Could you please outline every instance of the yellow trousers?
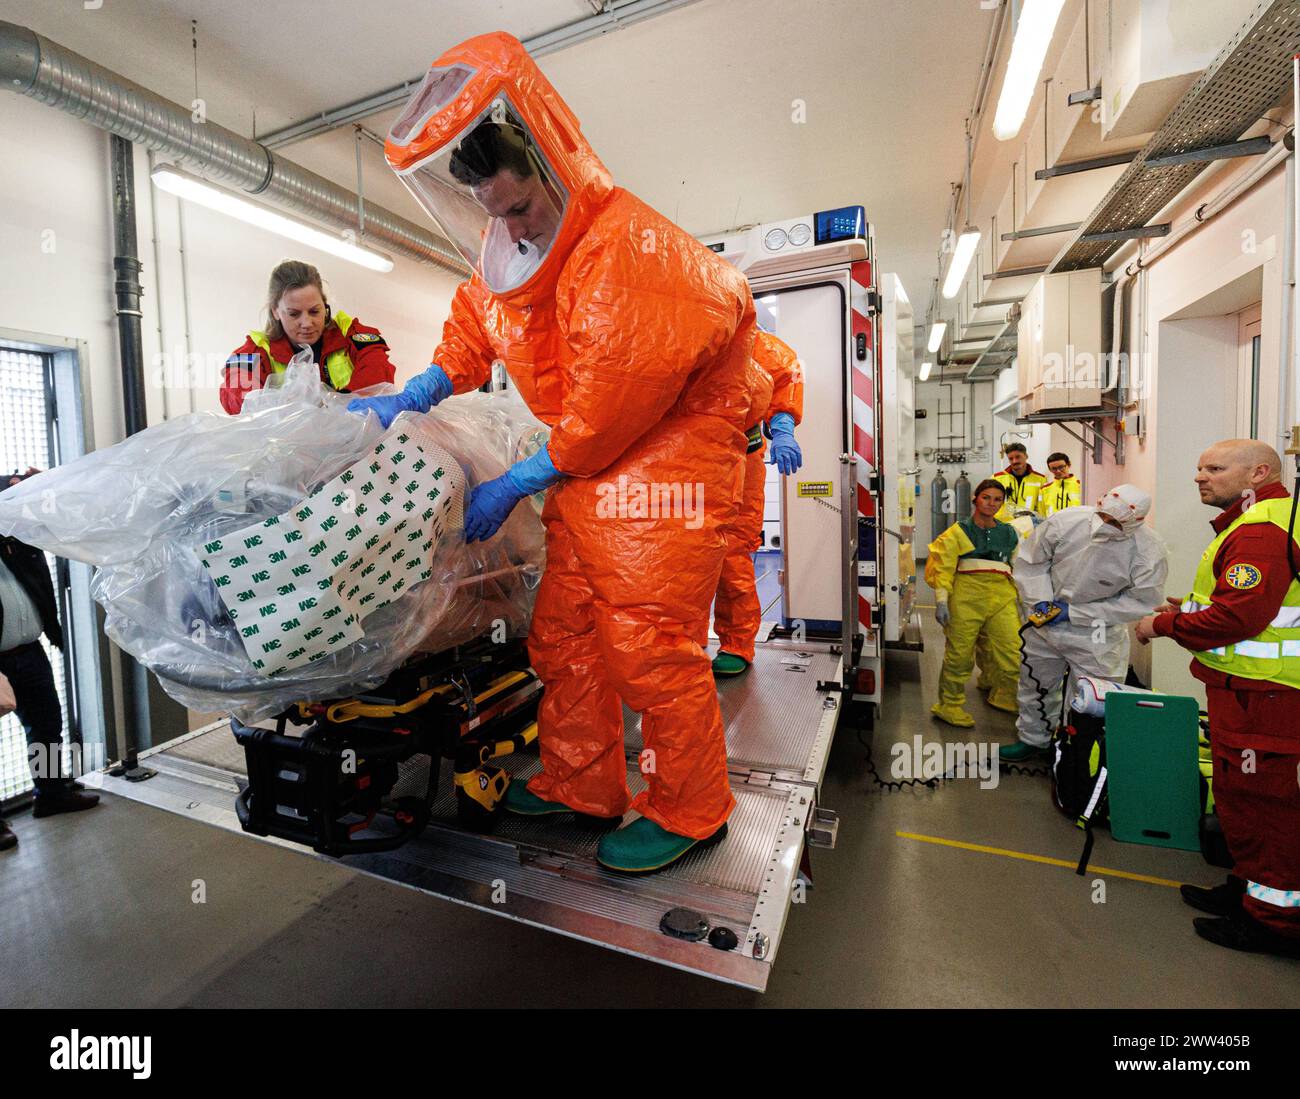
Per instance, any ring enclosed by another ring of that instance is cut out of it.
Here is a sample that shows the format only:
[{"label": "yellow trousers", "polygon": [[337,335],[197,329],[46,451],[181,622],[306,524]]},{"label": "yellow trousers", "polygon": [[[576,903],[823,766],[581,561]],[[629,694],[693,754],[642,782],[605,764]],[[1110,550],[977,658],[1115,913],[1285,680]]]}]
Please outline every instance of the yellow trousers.
[{"label": "yellow trousers", "polygon": [[1019,618],[1015,585],[1008,575],[994,573],[957,573],[949,602],[950,620],[946,630],[945,652],[939,683],[939,700],[932,712],[944,719],[953,718],[958,724],[969,724],[972,719],[964,710],[965,686],[974,665],[977,645],[981,656],[981,679],[988,678],[990,704],[998,708],[1014,711],[1019,668]]}]

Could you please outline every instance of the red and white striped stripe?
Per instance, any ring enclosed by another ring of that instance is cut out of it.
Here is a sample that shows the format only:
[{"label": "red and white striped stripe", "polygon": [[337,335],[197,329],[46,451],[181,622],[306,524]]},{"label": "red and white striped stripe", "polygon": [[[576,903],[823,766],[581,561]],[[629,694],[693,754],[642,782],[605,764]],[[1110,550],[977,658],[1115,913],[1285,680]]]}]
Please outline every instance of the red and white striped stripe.
[{"label": "red and white striped stripe", "polygon": [[[876,421],[878,372],[877,365],[878,350],[874,345],[873,329],[868,304],[868,295],[873,282],[872,264],[868,259],[851,264],[850,294],[853,426],[853,444],[857,462],[857,511],[859,516],[871,518],[877,514],[876,501],[868,488],[870,479],[877,467],[877,436]],[[870,600],[858,594],[859,629],[864,632],[872,629]],[[856,352],[859,334],[865,335],[868,356],[860,361]],[[878,574],[869,586],[873,591],[880,578]]]}]

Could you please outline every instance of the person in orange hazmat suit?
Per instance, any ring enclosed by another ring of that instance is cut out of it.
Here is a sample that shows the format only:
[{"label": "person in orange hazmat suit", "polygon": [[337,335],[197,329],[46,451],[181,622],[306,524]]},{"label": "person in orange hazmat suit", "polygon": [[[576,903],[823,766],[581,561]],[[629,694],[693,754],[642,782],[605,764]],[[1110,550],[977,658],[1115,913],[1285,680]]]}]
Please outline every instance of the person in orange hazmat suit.
[{"label": "person in orange hazmat suit", "polygon": [[[432,366],[394,396],[354,400],[348,407],[389,422],[403,410],[426,411],[443,398],[480,387],[499,358],[532,411],[552,429],[547,447],[474,490],[465,514],[466,539],[490,537],[524,496],[550,487],[544,510],[548,556],[529,635],[529,656],[545,687],[538,718],[542,771],[526,783],[511,783],[505,808],[525,816],[573,812],[586,824],[610,828],[633,809],[640,818],[601,837],[597,857],[606,867],[629,872],[657,871],[699,844],[721,840],[734,802],[727,777],[724,729],[706,650],[708,615],[740,493],[748,400],[746,374],[755,328],[754,306],[744,276],[634,196],[617,186],[582,134],[577,119],[515,38],[496,32],[469,40],[438,57],[388,135],[386,156],[397,175],[469,262],[473,275],[457,288]],[[643,791],[630,798],[621,703],[641,713]]]},{"label": "person in orange hazmat suit", "polygon": [[746,421],[750,423],[742,498],[736,520],[726,531],[727,549],[713,610],[714,628],[719,640],[719,652],[711,664],[716,677],[731,677],[743,674],[754,661],[755,643],[762,616],[752,556],[761,546],[766,483],[764,430],[772,442],[773,461],[782,475],[796,473],[803,459],[792,432],[802,416],[803,392],[802,368],[794,351],[776,336],[761,330],[756,333],[751,368],[751,405]]}]

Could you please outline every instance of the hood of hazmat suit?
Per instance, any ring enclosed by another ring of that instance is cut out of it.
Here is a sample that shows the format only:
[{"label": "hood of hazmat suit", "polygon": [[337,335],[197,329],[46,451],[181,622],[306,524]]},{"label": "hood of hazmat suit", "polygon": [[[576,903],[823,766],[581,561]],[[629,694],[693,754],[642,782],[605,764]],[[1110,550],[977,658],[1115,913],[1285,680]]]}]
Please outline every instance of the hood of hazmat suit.
[{"label": "hood of hazmat suit", "polygon": [[[1093,528],[1094,534],[1100,537],[1115,539],[1129,537],[1141,526],[1150,509],[1151,499],[1147,493],[1130,484],[1121,484],[1102,496],[1097,505]],[[1105,522],[1104,516],[1119,523],[1120,530]]]},{"label": "hood of hazmat suit", "polygon": [[632,807],[669,832],[701,839],[717,830],[734,804],[726,779],[723,728],[704,640],[724,547],[723,530],[738,505],[751,392],[747,377],[754,332],[754,306],[744,276],[635,197],[617,186],[582,134],[578,120],[515,38],[498,32],[471,39],[439,56],[390,132],[385,148],[389,164],[474,271],[457,290],[434,359],[461,394],[480,386],[500,359],[533,413],[552,428],[547,451],[562,480],[549,491],[545,508],[549,564],[539,592],[528,648],[546,689],[538,720],[543,771],[529,782],[531,792],[588,814],[619,817],[629,807],[620,702],[642,714],[641,737],[656,762]]}]

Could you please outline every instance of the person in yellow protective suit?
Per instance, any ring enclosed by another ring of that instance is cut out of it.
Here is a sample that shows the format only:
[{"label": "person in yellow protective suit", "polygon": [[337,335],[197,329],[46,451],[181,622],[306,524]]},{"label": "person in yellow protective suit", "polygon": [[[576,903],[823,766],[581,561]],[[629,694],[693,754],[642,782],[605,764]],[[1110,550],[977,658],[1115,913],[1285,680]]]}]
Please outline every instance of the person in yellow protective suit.
[{"label": "person in yellow protective suit", "polygon": [[1019,621],[1016,590],[1011,577],[1011,560],[1020,542],[1015,529],[995,518],[1006,496],[999,482],[989,479],[976,486],[971,517],[955,523],[930,544],[925,576],[936,595],[936,617],[945,632],[946,641],[937,702],[931,708],[932,715],[955,727],[973,727],[975,718],[964,708],[965,686],[973,667],[977,639],[987,638],[987,663],[981,667],[991,682],[987,702],[996,709],[1017,712],[1016,693],[1019,658]]},{"label": "person in yellow protective suit", "polygon": [[801,419],[803,398],[802,371],[795,352],[777,337],[761,330],[756,333],[751,368],[751,406],[746,420],[751,421],[741,503],[735,521],[726,529],[727,550],[714,603],[714,628],[719,639],[719,651],[712,664],[714,676],[727,677],[743,674],[754,660],[756,634],[761,624],[762,610],[758,595],[752,554],[761,546],[766,477],[764,429],[771,440],[774,462],[783,476],[797,472],[803,460],[792,431]]},{"label": "person in yellow protective suit", "polygon": [[[538,592],[529,639],[530,658],[545,687],[538,715],[541,772],[507,788],[505,809],[527,817],[576,813],[587,823],[608,829],[634,809],[640,819],[601,838],[596,857],[610,869],[646,873],[670,864],[698,844],[720,841],[735,803],[728,780],[724,730],[705,640],[725,547],[723,534],[739,502],[749,395],[746,377],[755,327],[755,307],[743,275],[633,195],[617,187],[583,135],[577,119],[515,37],[495,32],[466,41],[438,57],[389,133],[385,150],[390,166],[468,262],[473,274],[456,289],[433,365],[394,396],[354,400],[349,407],[385,420],[482,386],[499,358],[533,412],[552,429],[547,447],[474,489],[464,518],[467,539],[492,537],[518,501],[549,486],[542,517],[547,531],[547,566]],[[631,798],[623,734],[622,703],[641,714],[643,791]]]},{"label": "person in yellow protective suit", "polygon": [[[1012,442],[1003,449],[1008,463],[1006,470],[994,474],[993,478],[1002,485],[1006,494],[1003,506],[997,517],[999,521],[1009,523],[1021,512],[1037,513],[1039,505],[1039,495],[1048,481],[1044,475],[1032,469],[1027,458],[1027,450],[1023,444]],[[1021,531],[1022,536],[1032,528],[1027,525]]]},{"label": "person in yellow protective suit", "polygon": [[1047,465],[1055,480],[1046,482],[1041,488],[1038,499],[1038,514],[1045,518],[1058,511],[1082,504],[1081,482],[1071,474],[1071,464],[1068,456],[1061,452],[1055,452],[1048,457]]},{"label": "person in yellow protective suit", "polygon": [[[994,475],[993,479],[1003,486],[1006,496],[1002,507],[996,516],[999,521],[1011,525],[1023,540],[1041,519],[1042,492],[1049,484],[1048,479],[1029,466],[1026,448],[1022,444],[1013,442],[1003,449],[1009,465],[1006,469]],[[979,673],[977,683],[978,690],[987,691],[991,689],[992,681],[987,670],[996,659],[988,652],[988,638],[982,634],[977,644],[976,661]]]}]

